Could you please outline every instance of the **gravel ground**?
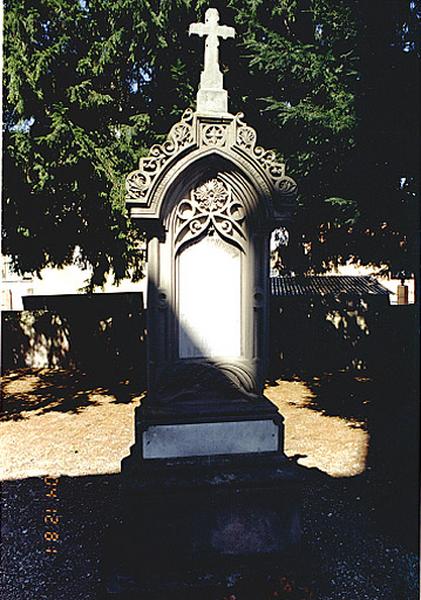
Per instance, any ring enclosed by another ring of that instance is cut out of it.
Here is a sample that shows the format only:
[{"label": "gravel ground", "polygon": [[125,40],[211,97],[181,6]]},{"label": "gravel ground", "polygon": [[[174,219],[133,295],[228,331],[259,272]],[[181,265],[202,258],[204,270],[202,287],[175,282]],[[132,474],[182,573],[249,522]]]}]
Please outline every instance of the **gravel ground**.
[{"label": "gravel ground", "polygon": [[[23,371],[6,374],[3,379],[4,411],[0,428],[1,439],[3,508],[2,514],[3,570],[2,600],[99,600],[103,576],[101,569],[105,536],[110,526],[119,520],[119,462],[128,452],[132,442],[134,409],[141,400],[123,383],[117,388],[101,388],[82,374],[63,371]],[[267,389],[267,394],[279,407],[285,418],[285,448],[288,455],[311,474],[303,502],[303,560],[298,570],[312,592],[306,592],[298,580],[268,596],[296,600],[416,600],[418,596],[417,486],[415,477],[398,451],[400,437],[396,434],[393,445],[387,428],[393,414],[383,408],[380,421],[373,406],[376,393],[372,380],[339,375],[323,379],[279,381]],[[359,410],[348,414],[334,414],[321,388],[336,394],[340,388],[345,398],[359,390]],[[403,439],[413,439],[410,434],[419,425],[407,413],[405,419],[393,426]],[[244,599],[234,586],[232,590],[213,600]],[[256,591],[253,600],[267,600],[267,593]],[[398,466],[384,457],[399,456]]]}]

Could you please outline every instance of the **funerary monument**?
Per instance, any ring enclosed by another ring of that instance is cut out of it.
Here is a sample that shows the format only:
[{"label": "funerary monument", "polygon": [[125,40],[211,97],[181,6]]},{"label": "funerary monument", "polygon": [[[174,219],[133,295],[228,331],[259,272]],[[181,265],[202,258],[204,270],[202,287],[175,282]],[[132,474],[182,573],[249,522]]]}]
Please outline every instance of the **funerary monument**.
[{"label": "funerary monument", "polygon": [[234,44],[235,28],[219,24],[218,10],[211,8],[206,11],[204,22],[192,24],[188,33],[205,38],[205,52],[195,111],[188,108],[162,145],[155,145],[126,180],[126,201],[131,217],[148,236],[148,326],[148,390],[136,418],[136,441],[121,469],[131,501],[130,548],[131,566],[126,568],[125,584],[141,590],[196,570],[196,583],[204,577],[218,577],[217,572],[264,556],[283,556],[292,549],[299,539],[297,488],[290,466],[283,454],[283,418],[263,393],[268,351],[269,241],[272,229],[289,223],[294,209],[296,186],[274,153],[259,147],[255,130],[246,123],[242,114],[230,114],[218,58],[220,39]]}]

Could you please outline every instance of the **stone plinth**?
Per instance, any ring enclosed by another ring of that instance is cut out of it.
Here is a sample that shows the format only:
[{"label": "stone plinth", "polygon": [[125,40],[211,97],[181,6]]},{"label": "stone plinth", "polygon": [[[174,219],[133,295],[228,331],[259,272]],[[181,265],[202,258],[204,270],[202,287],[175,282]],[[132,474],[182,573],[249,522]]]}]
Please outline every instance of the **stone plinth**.
[{"label": "stone plinth", "polygon": [[209,89],[202,87],[197,94],[197,106],[200,107],[200,111],[205,114],[223,114],[228,113],[228,95],[226,90],[220,89],[222,90]]},{"label": "stone plinth", "polygon": [[296,468],[277,452],[257,454],[170,460],[143,461],[129,476],[125,490],[129,516],[123,531],[119,529],[113,541],[112,575],[108,582],[108,592],[111,598],[168,598],[184,589],[188,591],[197,590],[200,598],[206,598],[206,591],[214,586],[226,585],[234,573],[245,572],[257,565],[265,572],[274,562],[279,565],[291,561],[299,549],[300,531],[299,511],[300,497],[300,477]]}]

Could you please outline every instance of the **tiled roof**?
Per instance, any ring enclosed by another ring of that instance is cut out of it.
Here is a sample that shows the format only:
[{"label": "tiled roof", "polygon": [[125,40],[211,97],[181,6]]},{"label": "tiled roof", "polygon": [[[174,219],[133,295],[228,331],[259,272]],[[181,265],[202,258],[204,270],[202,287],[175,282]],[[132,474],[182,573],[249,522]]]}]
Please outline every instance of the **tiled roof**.
[{"label": "tiled roof", "polygon": [[272,296],[280,297],[303,296],[316,296],[337,295],[342,294],[350,296],[382,295],[386,296],[390,293],[386,288],[379,284],[375,278],[371,276],[330,276],[319,275],[315,276],[287,276],[273,277],[270,279],[271,291]]}]

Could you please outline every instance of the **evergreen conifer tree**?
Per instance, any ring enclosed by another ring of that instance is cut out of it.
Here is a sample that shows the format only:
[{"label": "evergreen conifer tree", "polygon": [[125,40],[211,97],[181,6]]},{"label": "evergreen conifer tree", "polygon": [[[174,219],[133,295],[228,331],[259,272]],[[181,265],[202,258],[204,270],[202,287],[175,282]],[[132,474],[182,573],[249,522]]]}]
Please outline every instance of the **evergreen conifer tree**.
[{"label": "evergreen conifer tree", "polygon": [[[79,262],[93,267],[92,285],[102,285],[106,272],[113,272],[118,281],[130,271],[133,278],[142,276],[142,257],[137,243],[141,235],[128,220],[124,202],[124,177],[153,143],[161,142],[186,107],[193,107],[202,62],[202,45],[187,35],[189,23],[202,19],[208,3],[186,0],[6,0],[4,24],[4,127],[3,252],[12,256],[16,267],[23,271],[39,271],[43,266],[71,263],[75,247],[80,248]],[[415,43],[419,4],[415,2],[371,2],[339,0],[234,0],[211,3],[220,10],[222,22],[236,26],[237,40],[224,45],[221,54],[231,112],[244,111],[248,122],[259,131],[259,144],[276,150],[287,162],[288,172],[299,182],[300,197],[292,244],[296,251],[307,241],[308,255],[298,251],[290,258],[296,270],[318,269],[352,255],[368,261],[386,262],[396,268],[413,269],[414,251],[409,242],[414,232],[414,193],[417,169],[417,79],[415,75],[418,53]]]}]

